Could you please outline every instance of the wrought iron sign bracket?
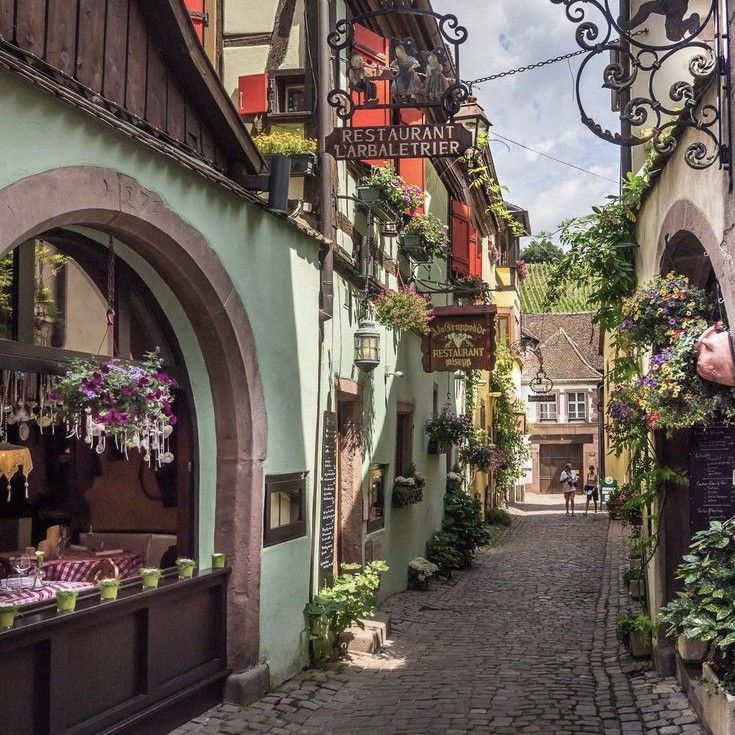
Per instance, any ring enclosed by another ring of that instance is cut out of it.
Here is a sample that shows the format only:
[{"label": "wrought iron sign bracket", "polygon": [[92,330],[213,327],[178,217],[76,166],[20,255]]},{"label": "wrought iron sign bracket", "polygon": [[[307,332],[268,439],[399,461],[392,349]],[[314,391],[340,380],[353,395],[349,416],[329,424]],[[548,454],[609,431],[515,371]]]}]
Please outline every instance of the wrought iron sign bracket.
[{"label": "wrought iron sign bracket", "polygon": [[[414,0],[381,0],[379,8],[338,20],[327,40],[334,59],[337,84],[343,79],[347,80],[349,89],[337,87],[328,93],[327,101],[342,121],[350,121],[355,113],[362,110],[441,109],[450,119],[459,112],[462,104],[469,96],[469,87],[460,79],[460,59],[459,48],[467,39],[469,33],[454,14],[445,14],[413,7]],[[366,61],[356,42],[355,25],[368,25],[382,17],[398,15],[419,17],[429,16],[435,19],[443,42],[433,48],[419,49],[412,37],[390,38],[391,58],[386,64],[372,64]],[[380,101],[377,84],[387,84],[390,90],[389,98]],[[348,58],[344,59],[341,52],[345,52]]]},{"label": "wrought iron sign bracket", "polygon": [[[577,25],[576,41],[585,54],[576,76],[575,90],[582,121],[598,137],[621,146],[637,146],[649,143],[660,153],[668,155],[676,151],[683,133],[690,129],[696,131],[694,140],[687,140],[684,152],[685,163],[695,169],[706,169],[716,165],[728,171],[732,190],[730,67],[727,24],[727,0],[707,0],[706,9],[690,10],[691,1],[655,0],[643,3],[631,18],[620,16],[611,7],[611,0],[550,0],[551,3],[564,6],[568,20]],[[583,98],[583,81],[591,63],[608,54],[612,59],[602,71],[602,87],[622,94],[621,121],[623,125],[621,132],[607,130],[588,113]],[[715,85],[716,101],[710,102],[704,99]],[[645,25],[651,30],[647,35],[639,31]]]}]

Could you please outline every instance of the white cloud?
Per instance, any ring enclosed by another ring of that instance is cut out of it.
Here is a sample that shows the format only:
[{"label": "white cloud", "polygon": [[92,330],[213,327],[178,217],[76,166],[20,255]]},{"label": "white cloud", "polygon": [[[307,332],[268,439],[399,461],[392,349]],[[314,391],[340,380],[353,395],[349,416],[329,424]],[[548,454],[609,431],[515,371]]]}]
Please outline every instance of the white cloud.
[{"label": "white cloud", "polygon": [[[498,133],[544,153],[564,160],[614,180],[619,176],[619,148],[599,139],[582,124],[578,107],[573,95],[573,80],[582,57],[480,85],[474,90]],[[436,11],[454,13],[469,30],[469,40],[460,48],[463,79],[474,79],[542,60],[578,49],[574,37],[576,26],[567,19],[563,6],[553,4],[548,0],[432,0]],[[497,142],[492,147],[501,182],[510,189],[508,199],[529,210],[533,231],[556,230],[562,220],[588,213],[591,207],[604,201],[606,196],[617,191],[616,185],[526,151],[514,145]],[[592,79],[584,85],[585,103],[591,105],[587,113],[598,118],[605,128],[615,129],[616,119],[609,107],[610,93],[600,88],[599,77],[593,77],[597,69],[591,70]]]}]

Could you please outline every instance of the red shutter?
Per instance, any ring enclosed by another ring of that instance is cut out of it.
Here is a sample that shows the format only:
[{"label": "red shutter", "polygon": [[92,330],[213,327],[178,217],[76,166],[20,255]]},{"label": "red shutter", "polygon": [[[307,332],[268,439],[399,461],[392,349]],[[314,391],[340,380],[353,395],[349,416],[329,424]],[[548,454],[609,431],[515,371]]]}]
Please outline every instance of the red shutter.
[{"label": "red shutter", "polygon": [[[369,29],[359,24],[354,24],[354,37],[350,57],[357,52],[362,55],[368,74],[378,75],[383,68],[389,66],[389,40],[375,33]],[[352,127],[390,126],[391,122],[391,109],[363,109],[355,112],[351,122]],[[377,99],[380,104],[387,104],[390,100],[390,81],[376,81]],[[353,92],[353,100],[357,103],[363,103],[363,93]],[[379,166],[384,164],[385,160],[367,160],[363,163]]]},{"label": "red shutter", "polygon": [[[416,186],[424,192],[426,188],[424,158],[415,158],[413,159],[399,159],[398,172],[408,185]],[[420,110],[412,108],[400,110],[399,116],[402,124],[423,124],[424,120],[424,115]],[[423,205],[416,211],[424,213],[425,209]]]},{"label": "red shutter", "polygon": [[196,33],[200,43],[203,43],[205,13],[204,4],[204,0],[184,0],[184,4],[188,11]]},{"label": "red shutter", "polygon": [[452,199],[451,208],[451,218],[450,227],[452,254],[452,269],[456,272],[466,275],[470,273],[470,209],[467,205]]},{"label": "red shutter", "polygon": [[470,261],[469,265],[470,275],[482,278],[482,243],[478,231],[474,226],[470,225],[469,246],[469,251]]},{"label": "red shutter", "polygon": [[240,76],[238,82],[238,106],[240,114],[256,114],[268,112],[268,82],[266,73],[252,75]]}]

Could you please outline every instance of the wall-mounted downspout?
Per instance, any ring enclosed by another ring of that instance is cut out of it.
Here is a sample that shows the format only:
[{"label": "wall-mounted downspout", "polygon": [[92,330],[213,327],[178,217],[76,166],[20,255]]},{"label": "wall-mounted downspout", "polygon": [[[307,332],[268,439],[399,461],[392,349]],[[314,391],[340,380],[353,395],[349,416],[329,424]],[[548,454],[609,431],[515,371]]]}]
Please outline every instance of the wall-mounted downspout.
[{"label": "wall-mounted downspout", "polygon": [[[325,142],[333,127],[333,118],[331,109],[326,103],[326,97],[331,81],[330,67],[332,62],[327,38],[329,33],[330,19],[330,0],[315,0],[318,4],[318,22],[317,26],[318,44],[318,82],[317,87],[319,159],[320,191],[320,231],[328,240],[333,240],[333,214],[332,193],[333,189],[332,172],[332,158],[325,150]],[[332,247],[327,248],[323,258],[322,265],[320,316],[322,320],[332,319],[333,313],[334,291],[334,257]]]}]

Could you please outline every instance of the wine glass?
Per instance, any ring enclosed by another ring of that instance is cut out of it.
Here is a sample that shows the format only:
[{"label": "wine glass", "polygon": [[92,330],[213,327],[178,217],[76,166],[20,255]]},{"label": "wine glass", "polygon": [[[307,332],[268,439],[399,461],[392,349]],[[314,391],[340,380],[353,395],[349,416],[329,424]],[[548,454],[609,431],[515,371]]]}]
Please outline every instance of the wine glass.
[{"label": "wine glass", "polygon": [[20,585],[23,586],[23,579],[31,568],[32,563],[31,562],[30,556],[26,554],[22,554],[21,556],[16,559],[14,566],[15,570],[19,575],[21,579]]}]

